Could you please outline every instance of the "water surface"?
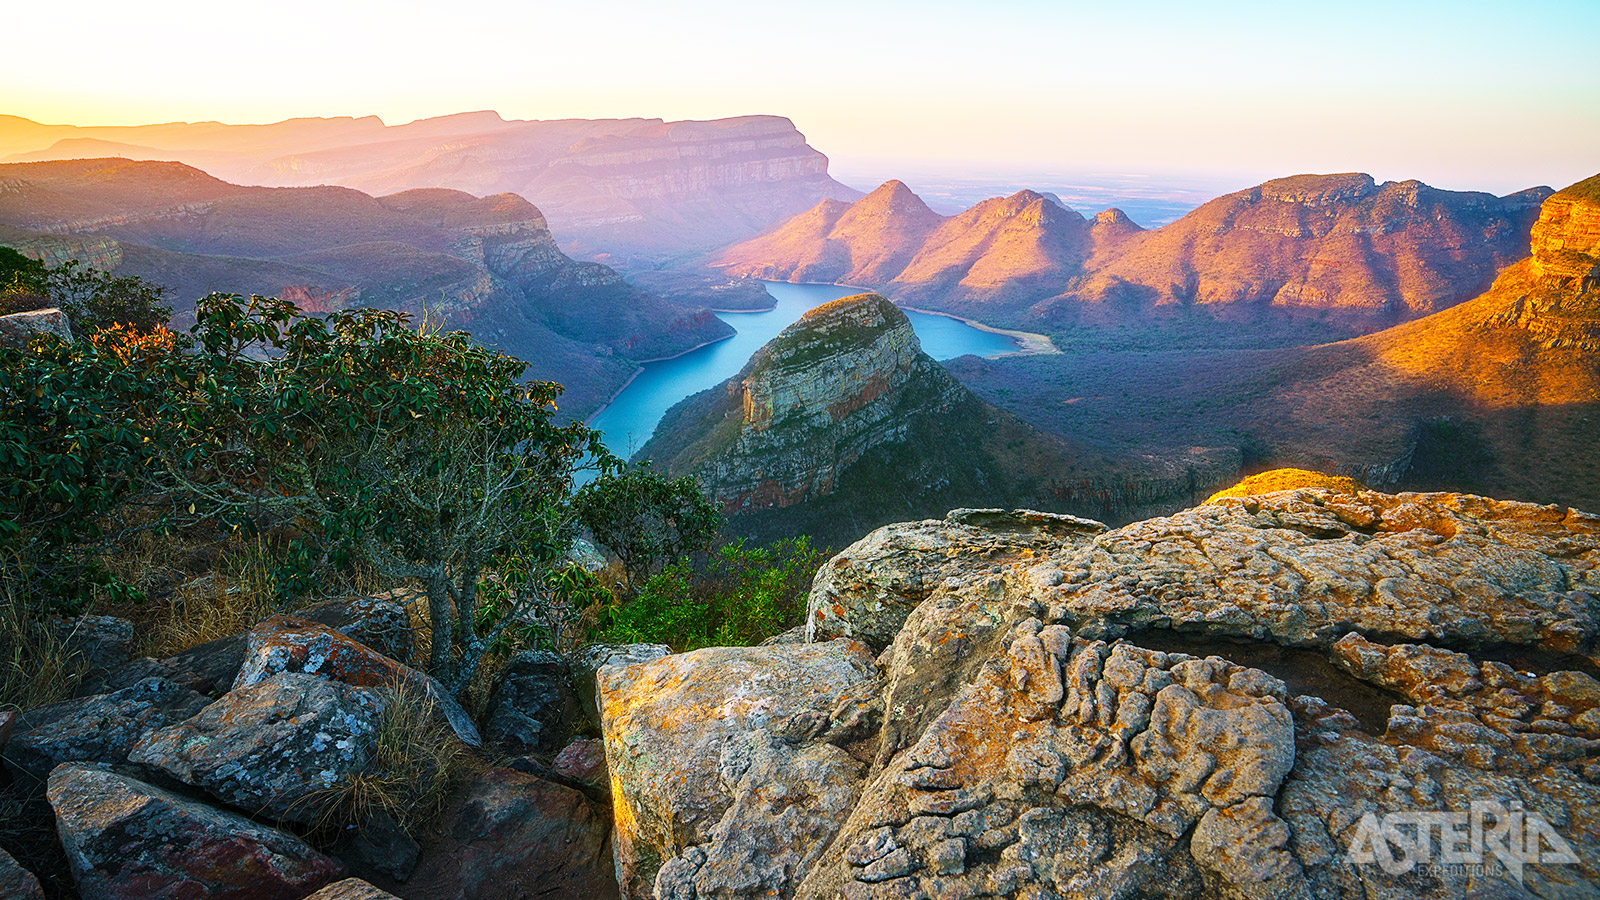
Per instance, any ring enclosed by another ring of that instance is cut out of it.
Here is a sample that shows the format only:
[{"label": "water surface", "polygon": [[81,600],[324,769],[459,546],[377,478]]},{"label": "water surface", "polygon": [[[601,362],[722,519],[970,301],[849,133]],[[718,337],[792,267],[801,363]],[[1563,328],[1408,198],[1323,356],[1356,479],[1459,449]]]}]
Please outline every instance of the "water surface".
[{"label": "water surface", "polygon": [[[772,310],[757,312],[721,312],[716,315],[738,331],[733,337],[692,350],[675,358],[644,364],[640,372],[610,403],[591,418],[590,424],[604,433],[607,446],[618,455],[630,456],[649,439],[666,411],[681,400],[715,386],[739,372],[754,353],[809,310],[836,299],[862,292],[860,288],[827,284],[795,284],[768,282],[765,286],[777,303]],[[1016,351],[1016,341],[1005,335],[986,332],[951,317],[906,311],[926,353],[938,360],[948,359],[967,354],[990,356]]]}]

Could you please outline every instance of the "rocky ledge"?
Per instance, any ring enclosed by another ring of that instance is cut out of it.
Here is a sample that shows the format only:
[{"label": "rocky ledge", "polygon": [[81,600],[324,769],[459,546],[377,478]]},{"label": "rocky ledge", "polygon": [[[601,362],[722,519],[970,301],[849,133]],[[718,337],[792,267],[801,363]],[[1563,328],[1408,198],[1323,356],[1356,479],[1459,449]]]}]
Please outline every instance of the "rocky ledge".
[{"label": "rocky ledge", "polygon": [[1114,530],[1064,516],[965,510],[946,519],[887,526],[846,550],[819,572],[811,600],[810,643],[711,649],[600,669],[599,685],[614,798],[618,871],[626,898],[1052,898],[1574,898],[1600,895],[1600,603],[1600,517],[1578,511],[1454,494],[1387,494],[1312,488],[1228,499]]}]

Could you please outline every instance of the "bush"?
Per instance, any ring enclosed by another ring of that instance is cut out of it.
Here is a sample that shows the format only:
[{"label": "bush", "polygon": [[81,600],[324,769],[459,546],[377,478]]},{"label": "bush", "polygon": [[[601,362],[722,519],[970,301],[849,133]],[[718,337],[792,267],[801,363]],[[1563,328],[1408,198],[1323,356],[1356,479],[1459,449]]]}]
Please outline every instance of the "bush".
[{"label": "bush", "polygon": [[139,331],[149,331],[170,321],[171,309],[165,305],[165,289],[135,276],[117,276],[75,260],[50,268],[7,247],[0,247],[0,315],[52,306],[60,308],[68,317],[76,334],[86,334],[104,328],[127,326]]},{"label": "bush", "polygon": [[709,646],[753,645],[804,622],[811,580],[828,555],[803,536],[762,547],[750,547],[742,540],[723,546],[698,567],[681,560],[649,579],[635,597],[612,605],[603,615],[596,639],[619,643],[640,642],[668,644],[679,652]]},{"label": "bush", "polygon": [[578,522],[592,531],[596,543],[618,556],[625,573],[627,590],[636,592],[652,574],[673,561],[708,548],[722,524],[722,515],[690,476],[676,479],[655,472],[645,463],[614,472],[604,472],[576,495],[574,503]]}]

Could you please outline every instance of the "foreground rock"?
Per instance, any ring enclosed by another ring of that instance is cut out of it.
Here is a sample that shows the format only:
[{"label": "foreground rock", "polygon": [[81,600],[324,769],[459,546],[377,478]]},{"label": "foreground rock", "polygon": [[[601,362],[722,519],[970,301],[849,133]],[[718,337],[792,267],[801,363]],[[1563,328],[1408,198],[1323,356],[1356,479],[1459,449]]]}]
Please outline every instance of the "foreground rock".
[{"label": "foreground rock", "polygon": [[260,623],[247,634],[245,657],[233,685],[234,690],[262,682],[282,673],[311,674],[360,687],[403,688],[427,697],[463,742],[471,746],[481,746],[481,738],[471,717],[436,679],[370,648],[336,629],[298,617],[274,616]]},{"label": "foreground rock", "polygon": [[585,715],[597,726],[602,722],[601,702],[597,679],[598,673],[608,666],[624,668],[637,664],[651,661],[671,655],[671,647],[660,644],[591,644],[582,648],[569,659],[569,675]]},{"label": "foreground rock", "polygon": [[513,751],[553,754],[561,750],[581,713],[578,700],[568,682],[566,664],[555,654],[544,651],[525,651],[514,656],[499,675],[490,697],[484,732],[488,739]]},{"label": "foreground rock", "polygon": [[58,830],[83,900],[146,900],[152,898],[234,900],[297,900],[344,873],[341,866],[294,836],[194,802],[129,778],[80,765],[64,765],[50,775],[49,798],[56,813]]},{"label": "foreground rock", "polygon": [[41,781],[59,763],[79,761],[117,765],[126,762],[131,748],[148,732],[187,720],[207,705],[207,699],[187,688],[159,678],[148,678],[130,687],[107,694],[66,700],[28,710],[19,716],[11,739],[0,744],[0,758]]},{"label": "foreground rock", "polygon": [[[1040,532],[1019,548],[1001,518],[986,537],[983,522],[929,522],[887,527],[845,551],[816,586],[829,629],[893,636],[876,662],[883,675],[823,696],[795,692],[788,646],[728,651],[751,677],[722,677],[689,654],[630,670],[605,697],[625,896],[835,898],[1183,898],[1187,900],[1595,897],[1600,878],[1600,687],[1595,660],[1600,631],[1600,516],[1453,494],[1386,494],[1308,489],[1228,500],[1096,535]],[[763,725],[741,731],[726,709],[773,709]],[[859,696],[857,727],[840,728],[837,701]],[[718,753],[715,779],[695,762],[713,744]],[[1494,842],[1516,827],[1519,843]],[[653,880],[645,862],[664,860]]]},{"label": "foreground rock", "polygon": [[44,335],[52,335],[68,342],[73,339],[68,318],[60,309],[48,308],[0,316],[0,348],[24,349],[33,338]]},{"label": "foreground rock", "polygon": [[4,850],[0,848],[0,898],[7,900],[43,900],[44,896],[38,879],[30,872],[23,868]]},{"label": "foreground rock", "polygon": [[384,891],[359,878],[349,878],[324,887],[305,900],[401,900],[394,895]]},{"label": "foreground rock", "polygon": [[868,702],[879,686],[867,647],[851,640],[823,644],[749,648],[712,648],[627,667],[606,667],[599,674],[608,760],[615,797],[615,848],[619,877],[626,896],[649,896],[658,869],[675,896],[718,896],[740,884],[761,891],[785,889],[792,874],[817,858],[832,836],[863,773],[861,764],[833,743],[860,739],[872,730]]},{"label": "foreground rock", "polygon": [[234,690],[185,722],[150,733],[135,745],[128,759],[207,793],[241,810],[281,821],[311,823],[333,802],[334,788],[351,776],[367,772],[373,764],[379,717],[391,694],[386,690],[350,685],[301,673],[287,673]]},{"label": "foreground rock", "polygon": [[489,897],[516,900],[550,897],[593,898],[600,899],[617,896],[616,880],[607,842],[608,822],[580,792],[509,769],[488,769],[452,795],[441,817],[441,839],[427,848],[415,872],[400,889],[406,896],[443,900],[475,900]]}]

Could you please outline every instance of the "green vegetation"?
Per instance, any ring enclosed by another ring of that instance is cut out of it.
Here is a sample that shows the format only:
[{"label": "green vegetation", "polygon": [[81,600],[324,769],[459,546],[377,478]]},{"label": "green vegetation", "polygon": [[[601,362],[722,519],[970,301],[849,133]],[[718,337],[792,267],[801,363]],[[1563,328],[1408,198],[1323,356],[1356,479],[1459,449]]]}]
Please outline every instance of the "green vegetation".
[{"label": "green vegetation", "polygon": [[56,306],[65,312],[75,330],[85,332],[122,325],[148,331],[167,322],[172,310],[165,305],[165,290],[135,276],[117,276],[73,260],[56,267],[48,267],[10,248],[0,246],[0,315]]},{"label": "green vegetation", "polygon": [[751,547],[742,540],[723,546],[698,566],[686,560],[672,564],[648,580],[636,596],[605,611],[598,628],[602,640],[619,643],[642,642],[667,644],[678,652],[710,646],[751,645],[804,623],[811,578],[830,554],[811,545],[808,538],[780,540],[765,547]]},{"label": "green vegetation", "polygon": [[[672,644],[759,640],[799,622],[819,554],[803,541],[766,548],[729,547],[708,555],[723,519],[693,481],[622,466],[582,423],[562,424],[555,417],[556,384],[522,380],[524,363],[396,312],[365,309],[313,316],[280,299],[213,294],[197,304],[195,325],[183,334],[167,330],[157,290],[72,266],[49,269],[15,254],[0,254],[10,281],[79,291],[77,341],[44,336],[0,354],[0,572],[4,703],[30,705],[75,677],[63,648],[40,644],[42,615],[95,608],[136,618],[145,652],[164,655],[247,628],[266,615],[321,597],[410,586],[419,598],[413,612],[428,670],[460,698],[478,689],[503,657],[527,645],[568,652],[587,640],[679,631]],[[607,572],[591,573],[568,559],[574,539],[585,529],[619,561]],[[597,466],[601,475],[580,493],[574,483],[582,466]],[[694,628],[676,625],[695,603],[701,610]],[[136,324],[120,321],[130,309],[147,313]]]},{"label": "green vegetation", "polygon": [[637,590],[649,576],[674,560],[708,549],[722,523],[721,515],[692,478],[673,479],[655,472],[646,465],[641,465],[602,474],[580,491],[573,501],[578,520],[593,533],[596,542],[616,555],[622,564],[628,590]]}]

